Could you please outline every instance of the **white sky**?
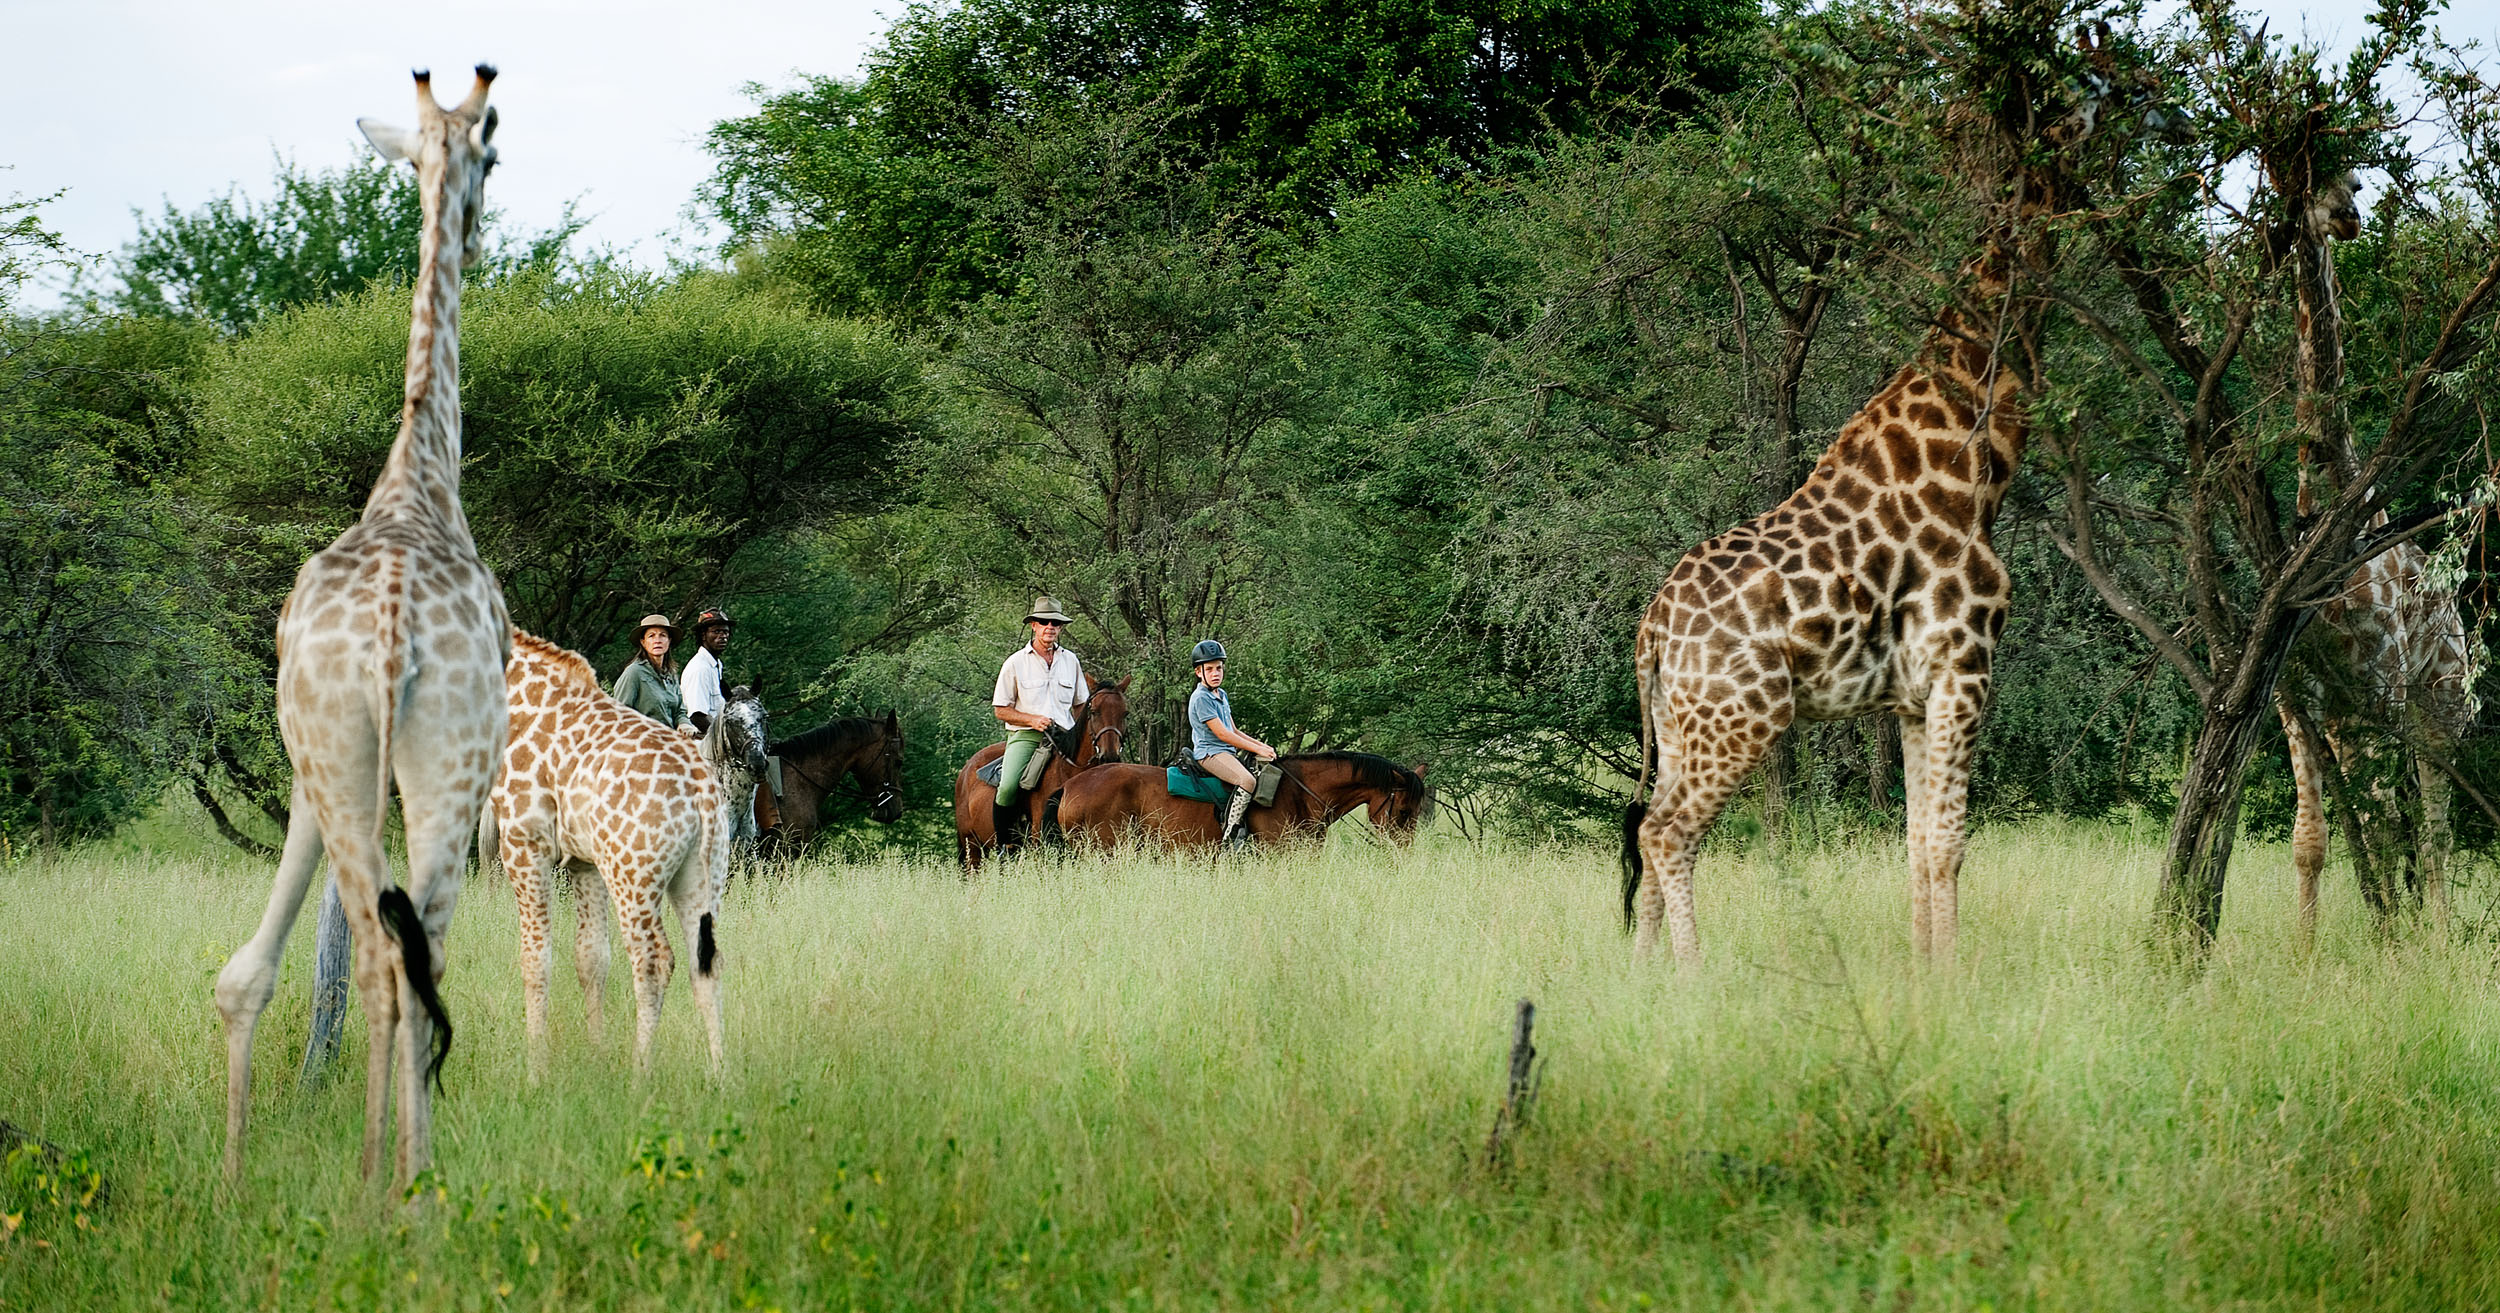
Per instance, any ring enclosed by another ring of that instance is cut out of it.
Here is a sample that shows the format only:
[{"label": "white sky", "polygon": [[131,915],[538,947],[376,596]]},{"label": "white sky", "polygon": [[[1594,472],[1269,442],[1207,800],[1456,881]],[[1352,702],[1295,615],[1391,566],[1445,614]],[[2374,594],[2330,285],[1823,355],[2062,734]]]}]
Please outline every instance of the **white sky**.
[{"label": "white sky", "polygon": [[[513,229],[551,226],[569,198],[592,220],[582,240],[654,266],[673,248],[694,255],[704,242],[684,213],[711,164],[700,143],[710,124],[748,111],[744,83],[788,86],[800,72],[853,76],[870,44],[908,0],[705,0],[695,3],[642,0],[409,0],[384,5],[362,0],[0,0],[0,167],[0,196],[67,193],[41,207],[44,220],[82,252],[108,254],[135,235],[134,206],[154,215],[168,199],[186,210],[234,186],[265,196],[278,154],[315,169],[345,164],[361,149],[354,119],[410,120],[410,67],[430,66],[446,99],[464,94],[474,62],[497,63],[501,162],[488,193]],[[2311,32],[2339,51],[2363,33],[2370,0],[2260,0],[2276,34]],[[2440,23],[2454,37],[2500,35],[2500,7],[2483,0],[2457,0]]]},{"label": "white sky", "polygon": [[0,0],[0,166],[0,195],[66,194],[40,208],[46,223],[85,253],[111,252],[136,235],[133,206],[155,215],[167,199],[187,210],[239,183],[249,195],[267,196],[277,154],[314,169],[348,163],[362,148],[354,120],[368,116],[403,124],[413,121],[412,67],[430,67],[444,101],[465,95],[476,62],[498,65],[499,163],[488,193],[512,230],[549,227],[570,198],[592,219],[582,241],[616,248],[641,264],[659,264],[709,163],[700,141],[713,122],[749,111],[742,84],[789,85],[798,73],[853,75],[869,45],[907,0],[705,0],[665,4],[647,0],[328,0]]}]

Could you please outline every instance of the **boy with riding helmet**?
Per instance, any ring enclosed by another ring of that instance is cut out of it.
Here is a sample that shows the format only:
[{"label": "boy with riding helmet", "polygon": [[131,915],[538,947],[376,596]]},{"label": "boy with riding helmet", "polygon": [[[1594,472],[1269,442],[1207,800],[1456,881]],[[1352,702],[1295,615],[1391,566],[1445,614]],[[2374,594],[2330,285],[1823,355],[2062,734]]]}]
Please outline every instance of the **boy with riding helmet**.
[{"label": "boy with riding helmet", "polygon": [[1220,842],[1227,844],[1246,840],[1245,825],[1256,782],[1254,771],[1236,754],[1248,754],[1264,764],[1278,756],[1274,747],[1237,729],[1227,695],[1222,689],[1227,652],[1219,641],[1207,639],[1196,644],[1192,653],[1193,669],[1200,685],[1190,695],[1187,712],[1192,738],[1191,754],[1199,768],[1227,785],[1228,804]]},{"label": "boy with riding helmet", "polygon": [[1051,735],[1074,731],[1078,708],[1092,695],[1077,655],[1058,644],[1070,620],[1050,595],[1037,597],[1023,620],[1033,639],[1004,661],[994,689],[993,715],[1010,728],[1000,765],[999,784],[993,809],[993,827],[999,852],[1013,851],[1024,839],[1028,808],[1018,805],[1029,769],[1036,778],[1047,765]]}]

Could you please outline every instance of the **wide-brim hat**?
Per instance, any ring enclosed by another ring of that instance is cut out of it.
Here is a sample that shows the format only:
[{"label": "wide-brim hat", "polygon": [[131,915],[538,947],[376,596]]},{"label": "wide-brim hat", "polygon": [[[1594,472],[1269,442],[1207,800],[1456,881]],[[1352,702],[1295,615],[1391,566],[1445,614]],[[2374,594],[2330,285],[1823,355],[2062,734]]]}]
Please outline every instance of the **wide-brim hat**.
[{"label": "wide-brim hat", "polygon": [[1054,597],[1047,595],[1038,595],[1033,604],[1024,617],[1024,622],[1039,620],[1055,621],[1064,624],[1072,623],[1072,618],[1062,612]]},{"label": "wide-brim hat", "polygon": [[673,646],[683,640],[678,628],[664,615],[655,613],[647,615],[635,626],[633,632],[637,645],[642,634],[653,628],[659,628],[667,632]]},{"label": "wide-brim hat", "polygon": [[691,625],[699,636],[705,629],[716,626],[734,630],[735,624],[722,608],[710,608],[702,612]]}]

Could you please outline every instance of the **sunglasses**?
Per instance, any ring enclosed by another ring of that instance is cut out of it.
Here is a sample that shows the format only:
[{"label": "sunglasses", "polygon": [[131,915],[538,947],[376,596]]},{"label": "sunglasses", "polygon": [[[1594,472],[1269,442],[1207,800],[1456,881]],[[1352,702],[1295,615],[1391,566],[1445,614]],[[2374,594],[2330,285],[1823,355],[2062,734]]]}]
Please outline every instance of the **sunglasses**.
[{"label": "sunglasses", "polygon": [[1067,622],[1054,620],[1038,619],[1033,623],[1053,628],[1063,628]]}]

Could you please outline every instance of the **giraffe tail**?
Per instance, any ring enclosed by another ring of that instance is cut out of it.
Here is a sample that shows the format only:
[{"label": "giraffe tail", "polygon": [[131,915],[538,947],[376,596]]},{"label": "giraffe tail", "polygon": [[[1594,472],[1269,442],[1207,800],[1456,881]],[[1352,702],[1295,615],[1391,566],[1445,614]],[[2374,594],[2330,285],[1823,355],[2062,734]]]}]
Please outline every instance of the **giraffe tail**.
[{"label": "giraffe tail", "polygon": [[1638,737],[1641,765],[1635,787],[1623,815],[1621,856],[1623,917],[1627,932],[1634,928],[1637,894],[1644,868],[1638,833],[1647,810],[1647,798],[1656,769],[1656,744],[1652,735],[1651,708],[1653,693],[1652,663],[1646,642],[1636,643],[1636,682],[1638,693]]},{"label": "giraffe tail", "polygon": [[[382,592],[374,673],[376,685],[377,800],[373,852],[383,852],[394,776],[393,741],[402,694],[415,669],[406,622],[404,587],[397,580]],[[435,982],[428,934],[407,890],[394,886],[379,889],[376,909],[385,932],[399,944],[401,968],[409,986],[432,1023],[433,1046],[426,1070],[427,1081],[437,1087],[452,1041],[452,1027]],[[405,573],[406,561],[395,555],[385,555],[386,568]],[[387,865],[380,878],[388,880]]]}]

